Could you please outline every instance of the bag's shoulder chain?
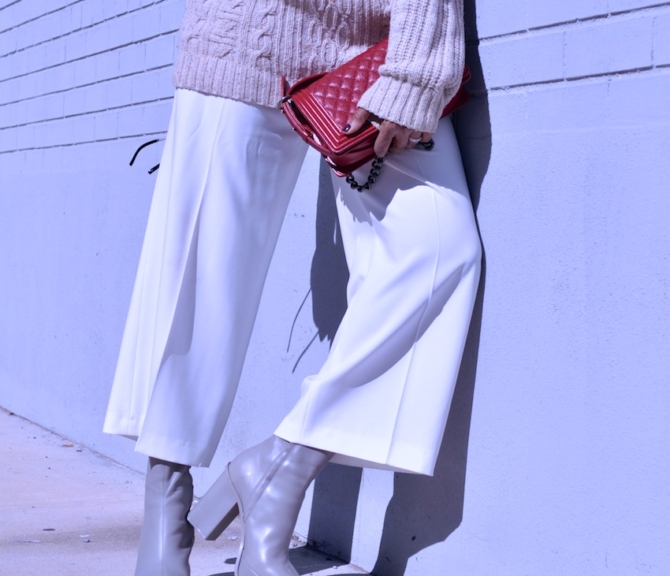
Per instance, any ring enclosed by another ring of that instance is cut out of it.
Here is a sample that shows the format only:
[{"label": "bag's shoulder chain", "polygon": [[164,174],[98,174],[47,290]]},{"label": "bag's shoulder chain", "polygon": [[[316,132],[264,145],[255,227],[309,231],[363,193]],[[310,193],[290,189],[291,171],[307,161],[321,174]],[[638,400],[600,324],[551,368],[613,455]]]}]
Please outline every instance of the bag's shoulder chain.
[{"label": "bag's shoulder chain", "polygon": [[363,190],[369,190],[370,188],[375,182],[380,173],[384,161],[384,157],[376,157],[372,162],[371,168],[366,182],[362,185],[357,182],[352,174],[346,175],[346,181],[351,187],[359,192],[363,192]]},{"label": "bag's shoulder chain", "polygon": [[[346,175],[346,181],[351,187],[359,192],[363,192],[365,190],[369,190],[379,176],[384,161],[384,157],[377,157],[372,161],[371,169],[366,182],[362,185],[357,182],[352,174]],[[434,140],[432,139],[427,142],[418,142],[416,145],[426,151],[431,151],[434,147]]]}]

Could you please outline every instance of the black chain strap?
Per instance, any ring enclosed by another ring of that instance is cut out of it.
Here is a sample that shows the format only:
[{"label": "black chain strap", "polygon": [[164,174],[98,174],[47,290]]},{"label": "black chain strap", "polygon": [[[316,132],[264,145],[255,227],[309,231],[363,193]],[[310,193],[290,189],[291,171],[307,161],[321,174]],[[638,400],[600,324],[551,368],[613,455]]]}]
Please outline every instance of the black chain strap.
[{"label": "black chain strap", "polygon": [[[351,187],[351,188],[356,190],[360,193],[365,190],[369,190],[376,181],[380,174],[384,159],[383,157],[377,157],[372,161],[371,169],[366,182],[362,185],[357,182],[352,174],[350,174],[346,177],[346,181]],[[432,139],[427,142],[418,142],[416,145],[426,151],[431,151],[434,147],[434,140]]]},{"label": "black chain strap", "polygon": [[367,180],[363,185],[359,184],[354,177],[353,174],[349,174],[346,178],[346,182],[350,184],[351,188],[356,190],[360,193],[364,190],[369,190],[379,176],[384,161],[384,157],[377,157],[373,160]]}]

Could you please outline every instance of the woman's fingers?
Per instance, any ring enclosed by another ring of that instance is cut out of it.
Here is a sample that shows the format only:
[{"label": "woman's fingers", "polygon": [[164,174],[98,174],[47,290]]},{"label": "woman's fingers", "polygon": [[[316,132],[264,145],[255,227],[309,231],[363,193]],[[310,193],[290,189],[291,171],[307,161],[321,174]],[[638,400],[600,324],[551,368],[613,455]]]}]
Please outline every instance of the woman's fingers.
[{"label": "woman's fingers", "polygon": [[[420,143],[425,143],[431,141],[432,137],[432,133],[416,131],[402,126],[387,120],[383,120],[380,126],[379,132],[374,145],[375,154],[379,157],[384,157],[389,151],[398,152],[415,146]],[[348,135],[353,135],[358,132],[369,118],[370,114],[366,109],[358,108],[354,114],[342,129],[343,132]]]},{"label": "woman's fingers", "polygon": [[366,110],[358,107],[356,111],[347,123],[342,129],[343,132],[349,135],[352,135],[359,131],[366,121],[371,114]]},{"label": "woman's fingers", "polygon": [[379,157],[385,157],[389,150],[392,149],[395,142],[395,125],[384,120],[380,126],[379,132],[374,145],[375,154]]},{"label": "woman's fingers", "polygon": [[386,120],[381,123],[379,134],[375,142],[374,150],[377,156],[385,156],[389,150],[395,152],[399,152],[409,147],[409,140],[412,130]]}]

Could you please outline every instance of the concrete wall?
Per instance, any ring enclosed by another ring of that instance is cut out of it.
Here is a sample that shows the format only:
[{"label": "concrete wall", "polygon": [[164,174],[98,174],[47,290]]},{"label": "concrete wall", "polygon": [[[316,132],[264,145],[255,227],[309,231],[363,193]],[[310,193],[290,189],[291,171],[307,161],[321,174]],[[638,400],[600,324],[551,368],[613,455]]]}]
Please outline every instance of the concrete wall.
[{"label": "concrete wall", "polygon": [[[669,198],[667,180],[670,163],[670,3],[623,0],[567,0],[560,2],[466,0],[473,102],[455,118],[486,253],[486,267],[460,380],[434,479],[332,466],[316,481],[297,528],[321,546],[381,575],[618,575],[670,573],[669,418]],[[146,171],[158,162],[161,143],[145,148],[132,168],[127,163],[140,143],[164,136],[171,98],[170,67],[183,1],[0,0],[0,273],[0,405],[139,469],[145,465],[127,440],[102,436],[100,429],[137,262],[154,178]],[[307,159],[277,248],[232,417],[213,467],[195,476],[201,492],[235,452],[268,435],[298,394],[300,380],[319,366],[342,313],[346,271],[336,239],[333,204],[325,173],[314,153]]]}]

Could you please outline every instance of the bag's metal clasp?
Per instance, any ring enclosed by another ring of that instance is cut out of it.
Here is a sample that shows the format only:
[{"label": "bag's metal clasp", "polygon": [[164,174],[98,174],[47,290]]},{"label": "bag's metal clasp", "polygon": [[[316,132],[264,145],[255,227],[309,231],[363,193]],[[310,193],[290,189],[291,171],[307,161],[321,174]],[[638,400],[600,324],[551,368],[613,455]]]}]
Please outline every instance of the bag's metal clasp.
[{"label": "bag's metal clasp", "polygon": [[277,109],[281,109],[284,104],[291,101],[291,96],[289,95],[287,95],[280,99],[276,106]]}]

